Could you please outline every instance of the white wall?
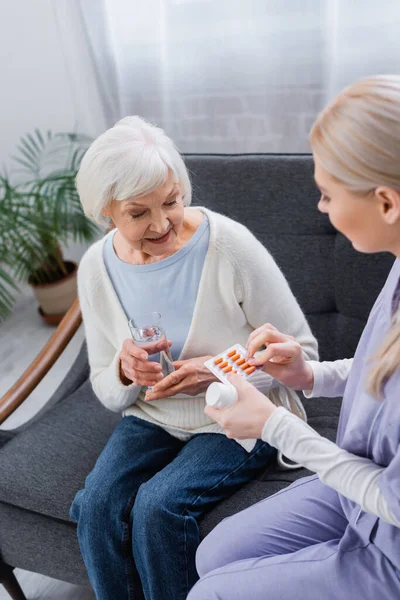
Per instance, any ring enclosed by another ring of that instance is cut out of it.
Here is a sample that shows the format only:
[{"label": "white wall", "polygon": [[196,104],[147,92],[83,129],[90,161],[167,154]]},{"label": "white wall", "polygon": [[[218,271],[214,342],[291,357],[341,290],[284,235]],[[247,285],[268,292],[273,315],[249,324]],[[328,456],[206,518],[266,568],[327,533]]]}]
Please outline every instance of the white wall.
[{"label": "white wall", "polygon": [[327,67],[325,71],[327,94],[327,100],[331,99],[345,86],[361,78],[378,74],[398,74],[400,70],[400,0],[350,0],[328,0],[327,22],[327,32],[329,32],[329,45],[330,51],[327,57]]},{"label": "white wall", "polygon": [[0,167],[8,164],[20,136],[36,128],[58,131],[76,131],[97,135],[106,128],[105,121],[88,45],[80,16],[77,0],[1,0],[0,39],[0,102],[1,112]]}]

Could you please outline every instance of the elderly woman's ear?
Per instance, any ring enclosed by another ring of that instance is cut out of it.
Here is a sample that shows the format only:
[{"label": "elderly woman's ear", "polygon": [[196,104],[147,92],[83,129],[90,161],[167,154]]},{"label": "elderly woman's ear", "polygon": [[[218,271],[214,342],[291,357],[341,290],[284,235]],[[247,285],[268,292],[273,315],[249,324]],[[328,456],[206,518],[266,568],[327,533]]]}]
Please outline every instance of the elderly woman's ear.
[{"label": "elderly woman's ear", "polygon": [[111,231],[116,228],[116,226],[112,219],[111,214],[111,207],[109,203],[101,212],[102,217],[103,217],[108,220],[108,223],[106,233],[110,232]]},{"label": "elderly woman's ear", "polygon": [[102,216],[108,219],[111,219],[111,203],[109,203],[102,209],[101,214]]}]

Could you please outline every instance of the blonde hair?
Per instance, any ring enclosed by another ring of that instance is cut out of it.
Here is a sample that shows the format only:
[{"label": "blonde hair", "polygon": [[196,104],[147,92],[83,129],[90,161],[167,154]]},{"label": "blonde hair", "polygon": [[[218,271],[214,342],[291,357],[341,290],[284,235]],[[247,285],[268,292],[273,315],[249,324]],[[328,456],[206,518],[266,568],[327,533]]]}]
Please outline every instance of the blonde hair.
[{"label": "blonde hair", "polygon": [[[378,186],[387,186],[400,193],[400,75],[381,75],[364,79],[344,89],[318,116],[310,132],[310,141],[313,151],[324,170],[351,192],[362,195],[373,193]],[[385,382],[400,368],[400,309],[396,315],[381,347],[373,358],[374,363],[368,376],[368,390],[380,399]]]},{"label": "blonde hair", "polygon": [[124,118],[102,134],[93,142],[84,156],[77,175],[76,184],[82,206],[86,215],[99,223],[103,223],[102,212],[111,201],[120,201],[150,193],[166,183],[170,170],[174,175],[175,181],[181,183],[185,207],[191,203],[191,185],[189,176],[182,157],[172,141],[161,129],[137,116],[130,116]]}]

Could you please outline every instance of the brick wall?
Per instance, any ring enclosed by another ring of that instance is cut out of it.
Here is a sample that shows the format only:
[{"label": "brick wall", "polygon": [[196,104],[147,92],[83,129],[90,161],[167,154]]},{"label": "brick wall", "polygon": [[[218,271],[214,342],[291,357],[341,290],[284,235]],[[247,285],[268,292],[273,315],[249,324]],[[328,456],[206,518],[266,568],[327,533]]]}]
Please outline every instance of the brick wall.
[{"label": "brick wall", "polygon": [[270,89],[266,92],[249,88],[243,91],[204,91],[203,95],[192,95],[188,93],[173,101],[164,117],[161,103],[154,98],[150,101],[138,98],[136,104],[137,112],[155,123],[161,124],[183,152],[309,152],[308,133],[314,119],[324,102],[324,92],[319,88],[294,86],[285,88]]},{"label": "brick wall", "polygon": [[128,14],[123,0],[113,0],[112,6],[120,86],[121,114],[139,114],[162,126],[183,152],[308,152],[309,148],[307,137],[310,124],[324,103],[323,82],[324,41],[322,31],[325,17],[324,0],[148,0],[144,3],[137,3],[134,15]]},{"label": "brick wall", "polygon": [[139,114],[162,126],[183,152],[309,152],[308,132],[316,115],[333,95],[347,83],[374,72],[397,72],[400,53],[400,0],[383,0],[388,10],[381,10],[381,4],[373,0],[238,0],[151,0],[135,3],[135,10],[129,11],[127,0],[107,0],[112,5],[113,29],[118,70],[121,115]]}]

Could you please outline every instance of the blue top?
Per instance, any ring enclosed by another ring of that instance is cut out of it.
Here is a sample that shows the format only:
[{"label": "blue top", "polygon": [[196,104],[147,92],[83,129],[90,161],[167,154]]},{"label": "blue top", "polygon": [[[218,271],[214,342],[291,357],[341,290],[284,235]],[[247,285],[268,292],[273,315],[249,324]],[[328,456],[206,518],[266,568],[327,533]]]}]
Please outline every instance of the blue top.
[{"label": "blue top", "polygon": [[126,263],[119,259],[115,252],[113,244],[114,233],[108,236],[103,247],[103,258],[107,271],[128,320],[133,316],[151,312],[157,312],[161,314],[161,325],[165,331],[167,336],[173,343],[171,349],[173,360],[178,360],[188,335],[193,315],[203,267],[209,244],[209,221],[205,214],[203,221],[189,241],[178,251],[167,258],[151,264],[139,265]]},{"label": "blue top", "polygon": [[[394,312],[397,308],[400,286],[400,260],[396,259],[386,283],[375,303],[357,348],[345,391],[339,424],[337,442],[339,446],[356,455],[368,458],[376,464],[386,468],[376,481],[395,517],[400,521],[400,371],[396,370],[383,387],[383,400],[378,400],[367,392],[367,380],[371,367],[371,360],[379,349],[392,322]],[[373,542],[400,571],[400,528],[391,525],[374,515],[361,512],[358,504],[341,495],[342,507],[350,523],[367,543]]]}]

